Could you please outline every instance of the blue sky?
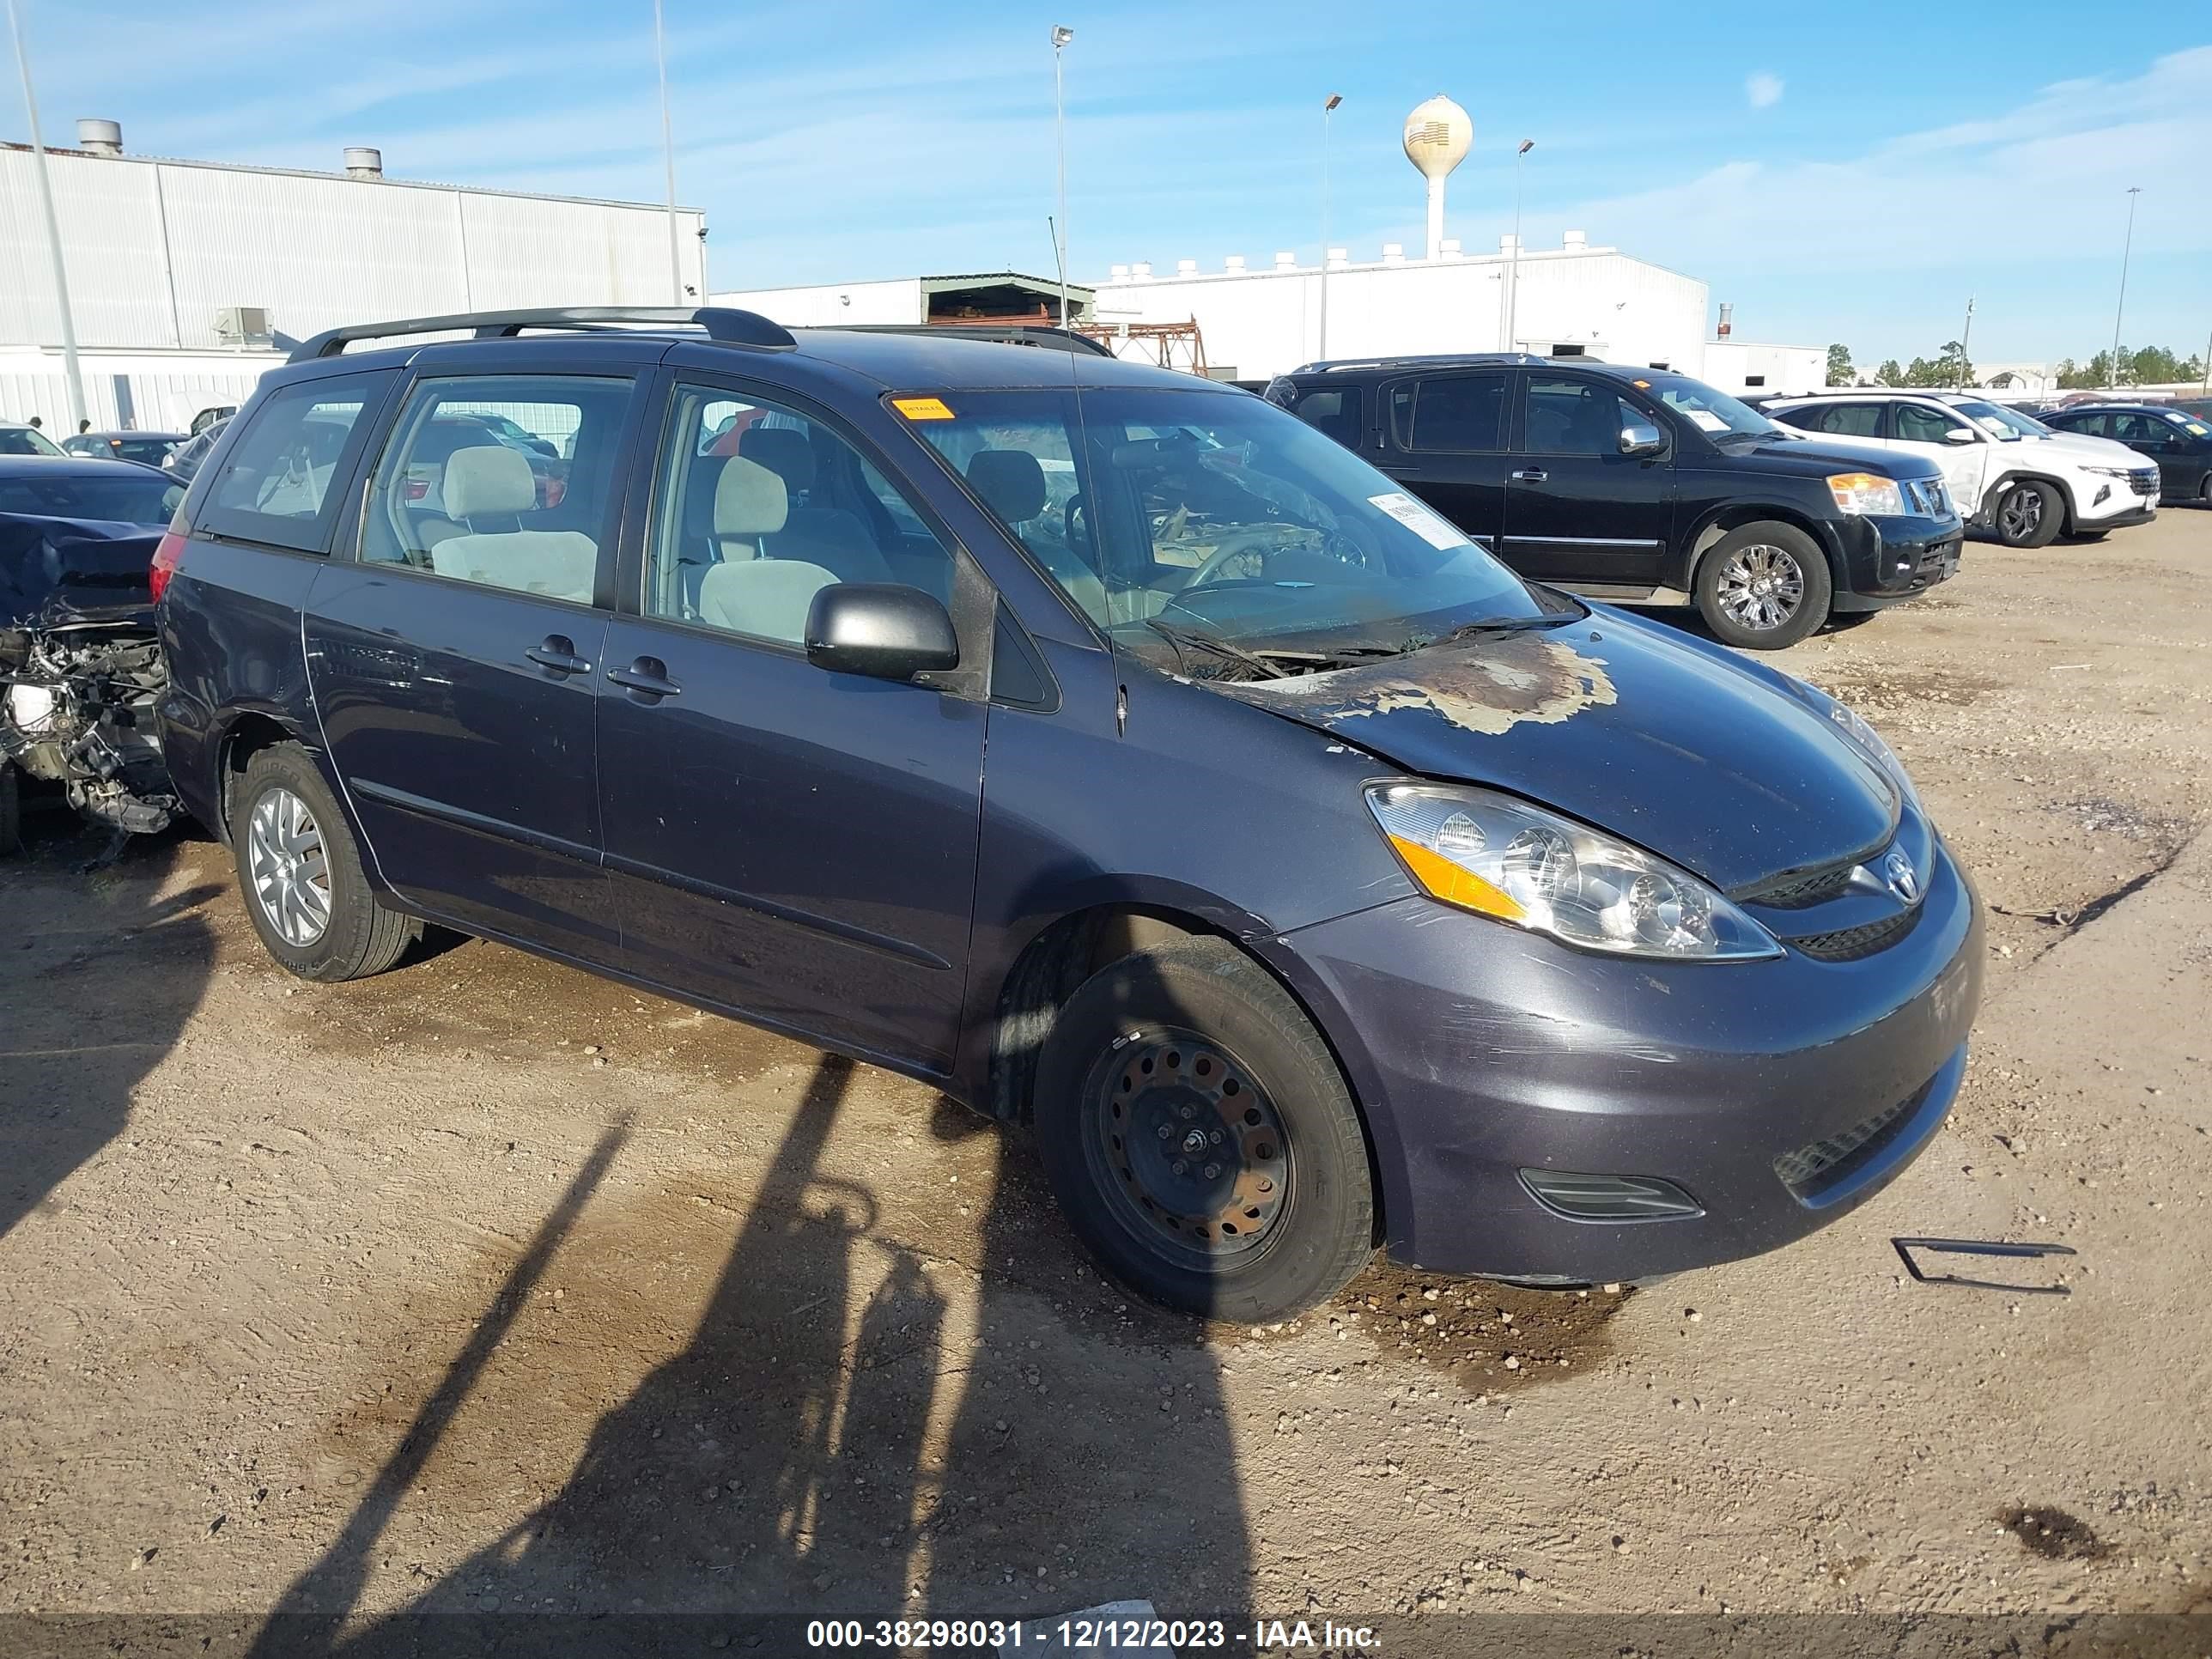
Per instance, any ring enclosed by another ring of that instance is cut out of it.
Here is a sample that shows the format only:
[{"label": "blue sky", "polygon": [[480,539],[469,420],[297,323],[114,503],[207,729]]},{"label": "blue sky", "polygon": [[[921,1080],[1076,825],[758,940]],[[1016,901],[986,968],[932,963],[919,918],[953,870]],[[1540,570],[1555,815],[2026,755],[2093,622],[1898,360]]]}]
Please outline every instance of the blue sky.
[{"label": "blue sky", "polygon": [[[680,199],[708,212],[710,279],[716,289],[1004,268],[1049,271],[1054,152],[1050,25],[1077,29],[1067,55],[1072,275],[1097,278],[1111,262],[1315,253],[1319,243],[1320,103],[1334,91],[1333,240],[1372,258],[1384,240],[1421,241],[1422,191],[1398,146],[1405,112],[1441,90],[1474,113],[1477,150],[1452,178],[1447,232],[1480,249],[1511,224],[1513,143],[1529,137],[1524,233],[1534,247],[1570,228],[1698,276],[1735,307],[1740,337],[1850,344],[1861,363],[1936,352],[1974,297],[1977,360],[2087,356],[2111,339],[2128,185],[2140,185],[2125,337],[2199,352],[2212,325],[2212,9],[2181,0],[1852,4],[1488,4],[1000,3],[666,0]],[[48,139],[66,141],[77,115],[118,118],[134,152],[332,168],[343,144],[378,144],[393,176],[653,200],[663,189],[648,0],[228,0],[222,5],[25,0]],[[0,134],[25,136],[13,90],[0,96]]]}]

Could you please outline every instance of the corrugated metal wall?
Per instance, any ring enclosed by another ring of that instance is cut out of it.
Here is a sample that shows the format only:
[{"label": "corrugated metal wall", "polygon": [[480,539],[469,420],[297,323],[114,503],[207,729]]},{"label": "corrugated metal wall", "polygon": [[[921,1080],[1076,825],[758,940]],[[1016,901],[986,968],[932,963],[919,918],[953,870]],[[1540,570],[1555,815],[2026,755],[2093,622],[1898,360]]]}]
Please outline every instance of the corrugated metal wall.
[{"label": "corrugated metal wall", "polygon": [[[49,152],[77,333],[84,349],[216,348],[216,314],[230,307],[265,307],[276,330],[296,338],[343,323],[515,306],[671,304],[667,215],[660,208],[499,194],[408,183]],[[55,345],[61,337],[31,152],[0,148],[0,344]],[[678,252],[691,302],[705,302],[701,214],[678,212]]]}]

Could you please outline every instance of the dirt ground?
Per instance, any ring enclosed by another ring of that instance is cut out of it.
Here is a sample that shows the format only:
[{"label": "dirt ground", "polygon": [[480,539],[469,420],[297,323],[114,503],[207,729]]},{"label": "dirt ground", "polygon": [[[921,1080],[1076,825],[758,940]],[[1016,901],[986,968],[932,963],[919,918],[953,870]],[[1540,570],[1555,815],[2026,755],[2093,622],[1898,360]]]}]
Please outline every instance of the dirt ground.
[{"label": "dirt ground", "polygon": [[[82,873],[98,843],[47,815],[0,896],[0,1650],[371,1652],[404,1615],[713,1613],[1036,1617],[1131,1597],[1187,1620],[1287,1620],[1377,1625],[1376,1652],[1472,1652],[1474,1613],[2017,1614],[2040,1653],[2094,1614],[2212,1613],[2212,513],[2169,509],[2153,527],[2027,554],[1972,544],[1963,576],[1929,599],[1791,650],[1783,661],[1866,714],[1900,750],[1991,908],[1991,980],[1965,1094],[1931,1152],[1877,1200],[1790,1251],[1634,1290],[1543,1296],[1376,1267],[1328,1309],[1277,1330],[1196,1329],[1102,1281],[1060,1228],[1027,1145],[913,1084],[483,943],[461,944],[352,987],[297,984],[257,947],[219,846],[180,835]],[[1895,1234],[2064,1241],[2077,1257],[1929,1267],[2066,1284],[2066,1297],[1913,1284],[1889,1243]],[[736,1647],[800,1652],[804,1642],[739,1626]],[[26,1622],[28,1613],[142,1615],[137,1623]],[[671,1652],[732,1643],[710,1620]]]}]

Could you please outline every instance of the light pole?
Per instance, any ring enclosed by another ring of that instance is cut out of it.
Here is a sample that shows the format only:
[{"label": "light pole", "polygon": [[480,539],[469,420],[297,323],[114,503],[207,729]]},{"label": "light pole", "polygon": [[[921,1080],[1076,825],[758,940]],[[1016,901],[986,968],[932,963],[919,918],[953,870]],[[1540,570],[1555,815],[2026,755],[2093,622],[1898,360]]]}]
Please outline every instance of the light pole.
[{"label": "light pole", "polygon": [[49,245],[64,356],[65,377],[70,407],[70,429],[72,434],[84,424],[86,410],[66,270],[49,173],[49,163],[40,130],[33,82],[15,0],[8,0],[11,33],[21,80],[37,179]]},{"label": "light pole", "polygon": [[1521,249],[1522,159],[1534,147],[1534,139],[1522,139],[1516,150],[1515,207],[1513,242],[1509,265],[1505,337],[1501,348],[1508,352],[1516,349],[1516,338],[1517,328],[1517,266]]},{"label": "light pole", "polygon": [[1328,356],[1327,341],[1330,223],[1330,188],[1329,151],[1330,115],[1343,102],[1341,94],[1331,93],[1323,105],[1322,159],[1321,270],[1319,306],[1319,331],[1317,357],[1325,361]]},{"label": "light pole", "polygon": [[1970,295],[1966,306],[1965,323],[1960,344],[1960,390],[1966,389],[1966,380],[1971,371],[1970,345],[1972,325],[1975,306],[1974,296]]},{"label": "light pole", "polygon": [[1070,323],[1066,273],[1067,254],[1065,119],[1064,112],[1063,50],[1075,37],[1072,27],[1055,25],[1052,30],[1055,87],[1056,187],[1060,293],[1060,326],[1065,330]]},{"label": "light pole", "polygon": [[2130,186],[2126,192],[2130,198],[2112,347],[2108,366],[2108,390],[2117,386],[2121,334],[2129,262],[2131,251],[2132,227],[2136,197],[2141,193],[2140,187]]},{"label": "light pole", "polygon": [[670,265],[672,304],[681,307],[685,301],[681,274],[672,139],[672,127],[668,94],[662,0],[654,0],[653,14],[655,45],[664,151]]}]

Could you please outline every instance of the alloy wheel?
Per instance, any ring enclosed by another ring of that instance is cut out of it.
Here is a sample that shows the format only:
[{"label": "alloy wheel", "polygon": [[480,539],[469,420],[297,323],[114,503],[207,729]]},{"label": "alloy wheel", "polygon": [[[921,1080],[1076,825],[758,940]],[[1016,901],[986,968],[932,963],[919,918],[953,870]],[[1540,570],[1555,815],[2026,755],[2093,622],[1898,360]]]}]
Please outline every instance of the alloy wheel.
[{"label": "alloy wheel", "polygon": [[1218,1269],[1226,1258],[1247,1256],[1267,1243],[1285,1211],[1291,1182],[1290,1152],[1281,1119],[1252,1073],[1218,1045],[1188,1030],[1153,1029],[1118,1046],[1092,1071],[1086,1152],[1103,1178],[1098,1183],[1124,1225],[1164,1253],[1189,1264]]},{"label": "alloy wheel", "polygon": [[2000,535],[2008,542],[2021,542],[2032,538],[2039,527],[2044,512],[2044,500],[2041,491],[2031,488],[2015,487],[2001,501],[1997,515]]},{"label": "alloy wheel", "polygon": [[254,897],[268,923],[286,943],[296,948],[314,945],[328,927],[331,910],[327,856],[319,826],[306,804],[288,788],[270,788],[255,802],[248,823],[248,872]]},{"label": "alloy wheel", "polygon": [[1721,610],[1739,625],[1751,631],[1765,632],[1781,628],[1793,617],[1804,599],[1805,575],[1796,557],[1788,550],[1769,544],[1753,544],[1735,550],[1720,571],[1716,596]]}]

